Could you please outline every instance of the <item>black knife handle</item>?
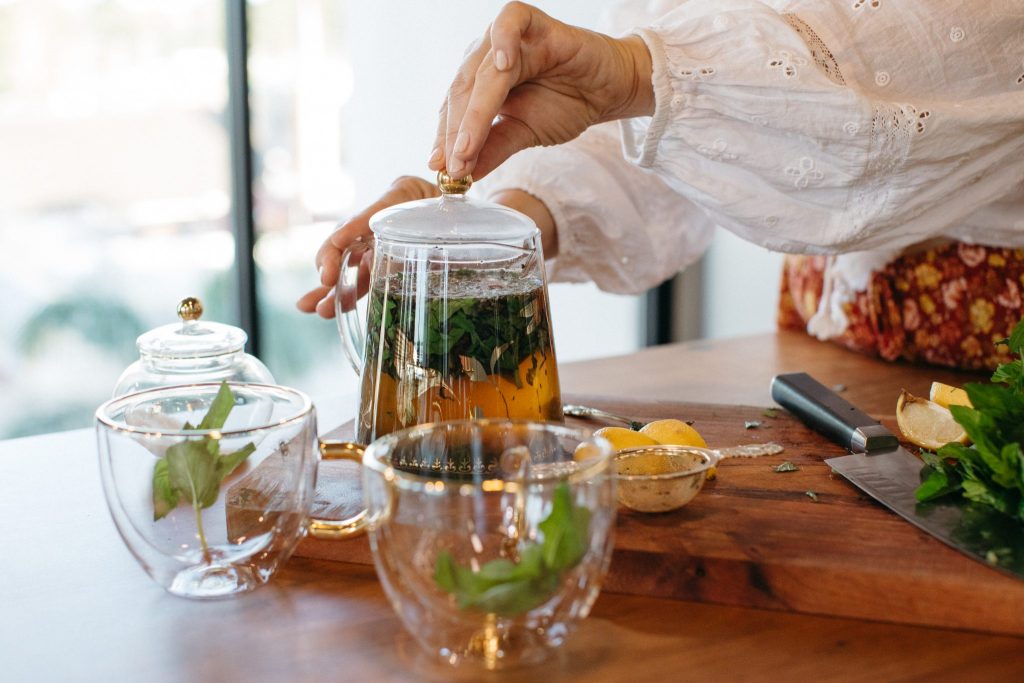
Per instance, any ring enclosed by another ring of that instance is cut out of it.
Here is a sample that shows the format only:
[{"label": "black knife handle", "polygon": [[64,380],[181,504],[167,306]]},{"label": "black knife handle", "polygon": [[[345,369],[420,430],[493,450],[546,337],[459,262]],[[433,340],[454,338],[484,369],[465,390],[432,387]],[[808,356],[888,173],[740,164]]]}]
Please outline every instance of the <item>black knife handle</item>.
[{"label": "black knife handle", "polygon": [[771,385],[771,396],[778,404],[798,417],[809,426],[835,442],[855,452],[866,452],[897,447],[899,441],[888,429],[823,385],[806,373],[791,373],[774,376]]}]

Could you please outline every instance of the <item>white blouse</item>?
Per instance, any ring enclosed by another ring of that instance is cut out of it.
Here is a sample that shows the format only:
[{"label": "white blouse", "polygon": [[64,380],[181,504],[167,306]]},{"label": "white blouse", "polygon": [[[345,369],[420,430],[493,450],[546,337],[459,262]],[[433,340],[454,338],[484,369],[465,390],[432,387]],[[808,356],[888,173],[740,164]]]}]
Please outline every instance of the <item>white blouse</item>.
[{"label": "white blouse", "polygon": [[866,284],[868,274],[911,245],[941,238],[999,246],[1024,247],[1024,0],[774,0],[655,0],[622,4],[613,13],[613,23],[642,37],[652,54],[655,115],[596,126],[566,145],[521,151],[484,181],[491,191],[520,188],[544,201],[556,219],[560,254],[549,266],[552,280],[593,281],[608,292],[635,293],[661,282],[700,257],[717,225],[773,251],[836,255],[826,279],[827,294],[811,327],[820,336],[832,336],[846,328],[840,305]]}]

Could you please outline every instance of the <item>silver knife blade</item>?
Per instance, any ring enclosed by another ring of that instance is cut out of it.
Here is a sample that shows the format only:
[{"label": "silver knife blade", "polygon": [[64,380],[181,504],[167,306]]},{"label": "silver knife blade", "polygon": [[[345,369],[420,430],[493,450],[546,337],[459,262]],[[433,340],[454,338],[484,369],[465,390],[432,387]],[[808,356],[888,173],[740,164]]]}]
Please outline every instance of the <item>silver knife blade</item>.
[{"label": "silver knife blade", "polygon": [[833,441],[852,451],[851,455],[827,459],[827,463],[876,500],[937,539],[992,568],[1024,580],[1024,525],[990,507],[951,496],[930,503],[918,503],[914,494],[920,483],[924,463],[900,446],[897,438],[876,420],[864,413],[806,373],[787,373],[773,377],[770,391],[776,402]]},{"label": "silver knife blade", "polygon": [[914,492],[920,484],[924,463],[901,446],[894,449],[871,453],[858,453],[826,459],[826,463],[874,499],[930,535],[972,558],[1018,579],[1024,579],[1024,529],[1014,521],[985,506],[956,501],[921,504],[916,500]]}]

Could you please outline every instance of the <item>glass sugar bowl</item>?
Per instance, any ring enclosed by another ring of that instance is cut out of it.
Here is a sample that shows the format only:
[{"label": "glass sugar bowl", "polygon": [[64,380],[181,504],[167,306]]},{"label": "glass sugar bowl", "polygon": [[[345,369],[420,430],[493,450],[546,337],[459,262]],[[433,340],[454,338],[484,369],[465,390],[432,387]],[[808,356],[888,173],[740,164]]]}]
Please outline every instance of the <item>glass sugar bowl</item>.
[{"label": "glass sugar bowl", "polygon": [[274,379],[268,368],[259,360],[243,350],[248,337],[244,331],[234,326],[200,320],[203,312],[202,303],[196,298],[190,297],[181,301],[178,307],[179,322],[158,327],[139,336],[136,343],[141,357],[123,372],[116,385],[112,396],[118,396],[157,387],[227,381],[245,383],[274,384]]}]

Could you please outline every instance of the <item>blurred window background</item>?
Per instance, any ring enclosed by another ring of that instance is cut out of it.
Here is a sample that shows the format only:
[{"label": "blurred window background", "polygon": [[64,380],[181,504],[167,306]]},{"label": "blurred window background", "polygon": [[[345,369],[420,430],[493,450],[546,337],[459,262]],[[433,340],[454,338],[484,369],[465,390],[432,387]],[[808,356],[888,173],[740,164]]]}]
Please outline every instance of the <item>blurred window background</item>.
[{"label": "blurred window background", "polygon": [[191,291],[204,299],[211,319],[232,319],[237,297],[233,275],[233,242],[230,223],[229,164],[224,13],[220,3],[197,0],[166,2],[65,0],[0,0],[0,294],[5,308],[0,320],[0,436],[9,437],[89,425],[96,406],[108,396],[121,370],[136,357],[135,338],[144,330],[173,319],[175,301]]},{"label": "blurred window background", "polygon": [[[108,397],[121,371],[136,358],[135,339],[142,331],[173,321],[178,300],[192,294],[204,300],[206,319],[239,324],[239,300],[232,207],[231,117],[228,81],[228,0],[0,0],[0,295],[5,304],[0,323],[0,439],[90,425],[94,408]],[[340,219],[374,199],[398,174],[425,173],[436,109],[468,43],[476,38],[503,3],[491,0],[460,6],[457,15],[442,1],[351,3],[340,0],[253,0],[248,3],[248,78],[253,169],[252,185],[260,355],[279,382],[306,390],[318,400],[355,394],[356,376],[343,360],[333,323],[297,313],[293,301],[316,282],[312,264],[316,249]],[[643,344],[642,298],[605,296],[589,286],[558,285],[551,291],[560,361],[629,352]],[[583,0],[555,0],[541,5],[569,21],[597,26],[600,18]],[[349,415],[321,418],[337,422]]]}]

